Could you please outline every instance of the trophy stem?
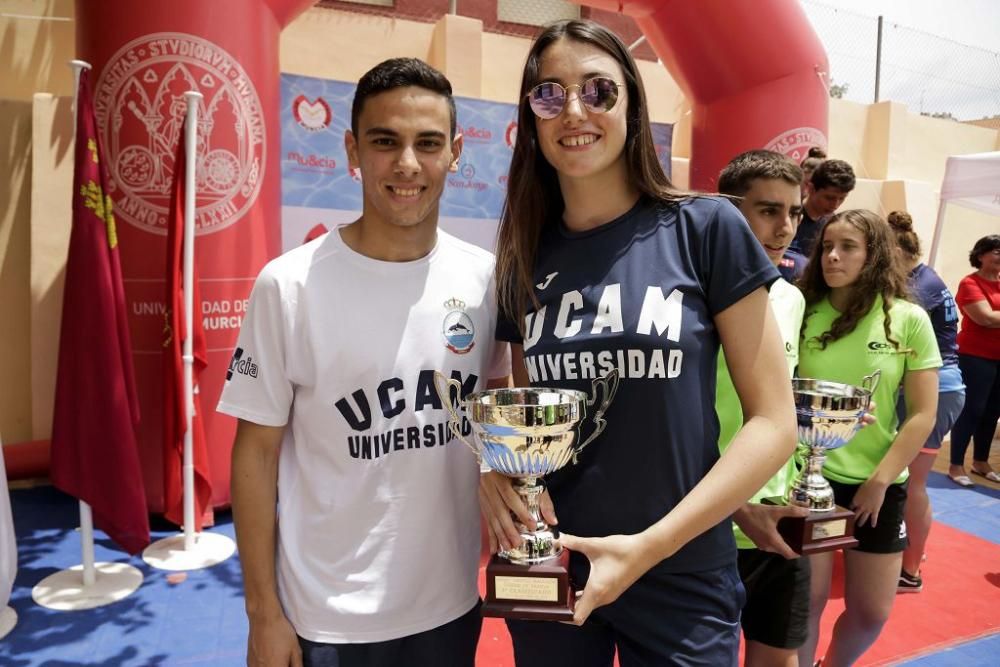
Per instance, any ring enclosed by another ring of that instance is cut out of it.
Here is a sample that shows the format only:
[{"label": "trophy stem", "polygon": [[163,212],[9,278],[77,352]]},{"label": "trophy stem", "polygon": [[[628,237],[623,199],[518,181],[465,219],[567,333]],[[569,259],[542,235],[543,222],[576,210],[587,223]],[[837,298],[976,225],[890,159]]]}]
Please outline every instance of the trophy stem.
[{"label": "trophy stem", "polygon": [[501,552],[501,556],[514,563],[523,564],[540,563],[557,558],[562,550],[554,544],[556,535],[541,516],[539,497],[544,489],[536,477],[523,477],[513,479],[513,487],[527,507],[534,522],[534,526],[527,526],[514,517],[515,524],[521,534],[522,544],[512,550]]},{"label": "trophy stem", "polygon": [[786,499],[790,505],[805,507],[814,511],[832,511],[835,507],[833,491],[829,483],[822,474],[823,465],[826,459],[825,450],[822,446],[808,447],[808,453],[805,460],[805,465],[788,491]]},{"label": "trophy stem", "polygon": [[543,523],[540,514],[539,498],[544,488],[542,485],[538,484],[537,478],[530,477],[515,479],[513,485],[515,490],[527,506],[532,518],[538,523]]}]

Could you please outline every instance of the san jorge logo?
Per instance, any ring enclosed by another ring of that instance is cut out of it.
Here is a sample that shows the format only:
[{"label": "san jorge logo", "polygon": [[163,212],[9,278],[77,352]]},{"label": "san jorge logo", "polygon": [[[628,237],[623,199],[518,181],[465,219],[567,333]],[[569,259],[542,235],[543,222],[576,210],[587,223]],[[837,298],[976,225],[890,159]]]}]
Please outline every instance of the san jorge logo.
[{"label": "san jorge logo", "polygon": [[253,205],[259,195],[266,162],[266,130],[260,100],[252,81],[238,61],[220,47],[206,39],[185,33],[162,32],[144,35],[122,46],[105,65],[97,85],[95,100],[98,129],[109,152],[110,194],[114,197],[116,217],[141,229],[165,236],[173,176],[184,165],[175,165],[176,146],[183,139],[186,111],[185,92],[195,90],[204,96],[199,105],[196,159],[197,204],[196,234],[216,233],[240,220]]},{"label": "san jorge logo", "polygon": [[868,342],[867,347],[870,353],[878,355],[887,355],[906,354],[906,350],[897,350],[896,347],[889,343],[875,340]]},{"label": "san jorge logo", "polygon": [[816,146],[826,149],[829,141],[819,129],[811,127],[798,127],[784,132],[774,138],[765,145],[765,149],[777,152],[789,158],[797,164],[807,157],[809,149]]}]

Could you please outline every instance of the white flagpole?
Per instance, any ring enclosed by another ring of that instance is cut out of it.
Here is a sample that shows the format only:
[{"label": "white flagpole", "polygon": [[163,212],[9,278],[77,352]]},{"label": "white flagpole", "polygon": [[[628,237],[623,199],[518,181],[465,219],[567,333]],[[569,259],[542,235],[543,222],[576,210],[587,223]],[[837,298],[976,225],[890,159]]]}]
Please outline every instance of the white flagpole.
[{"label": "white flagpole", "polygon": [[939,203],[939,208],[929,256],[927,262],[927,266],[931,268],[935,268],[936,259],[939,248],[941,238],[943,231],[943,226],[947,204],[946,200],[942,198]]},{"label": "white flagpole", "polygon": [[[125,598],[137,589],[144,579],[139,570],[125,563],[113,562],[95,563],[92,510],[88,503],[79,500],[82,564],[50,575],[37,584],[32,591],[32,596],[37,604],[54,610],[69,611],[88,609],[103,606]],[[91,64],[81,60],[71,60],[69,64],[73,71],[74,79],[73,106],[73,134],[75,143],[77,126],[79,87],[82,70],[92,68]]]},{"label": "white flagpole", "polygon": [[943,231],[943,227],[946,209],[948,204],[948,198],[946,198],[945,185],[948,181],[949,173],[954,163],[954,157],[949,157],[946,162],[945,172],[939,197],[939,207],[931,247],[927,261],[927,266],[934,268]]},{"label": "white flagpole", "polygon": [[18,616],[15,610],[8,604],[16,576],[18,558],[16,540],[14,532],[10,499],[7,482],[2,443],[0,441],[0,641],[17,625]]},{"label": "white flagpole", "polygon": [[185,174],[183,273],[185,319],[185,338],[182,352],[184,367],[184,397],[186,412],[186,425],[183,454],[183,492],[184,550],[192,550],[195,543],[193,433],[194,402],[193,395],[193,319],[200,315],[194,311],[193,288],[195,229],[197,141],[199,104],[204,97],[200,92],[189,91],[184,94],[187,106],[185,130],[185,153],[186,157]]},{"label": "white flagpole", "polygon": [[182,350],[184,393],[184,404],[186,408],[186,427],[183,445],[182,478],[183,482],[183,533],[158,540],[144,550],[142,559],[151,566],[160,569],[179,571],[202,569],[226,560],[235,552],[235,543],[225,535],[195,531],[195,506],[193,436],[194,402],[193,369],[193,323],[200,314],[194,302],[194,258],[196,203],[197,147],[199,105],[203,99],[202,93],[192,90],[184,93],[186,104],[185,133],[185,168],[184,232],[182,277],[184,290],[185,338]]},{"label": "white flagpole", "polygon": [[[79,504],[83,577],[84,587],[94,586],[95,580],[93,529],[92,513],[89,505],[81,500]],[[91,70],[91,64],[81,60],[70,60],[70,66],[73,71],[74,80],[73,101],[73,134],[75,142],[78,115],[79,113],[78,102],[81,73],[83,69]]]}]

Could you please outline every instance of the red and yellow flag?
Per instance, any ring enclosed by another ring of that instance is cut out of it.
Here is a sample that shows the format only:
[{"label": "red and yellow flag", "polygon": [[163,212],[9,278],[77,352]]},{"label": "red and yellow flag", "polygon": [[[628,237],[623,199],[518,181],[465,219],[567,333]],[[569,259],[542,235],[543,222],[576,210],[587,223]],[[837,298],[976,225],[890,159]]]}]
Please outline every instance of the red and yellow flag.
[{"label": "red and yellow flag", "polygon": [[[186,334],[184,296],[186,286],[183,281],[183,273],[185,174],[185,148],[182,134],[174,164],[174,176],[167,239],[166,296],[166,319],[163,362],[164,376],[164,470],[165,517],[178,525],[183,525],[183,481],[182,470],[186,414],[184,383],[183,346]],[[192,420],[193,438],[195,532],[200,531],[204,522],[212,523],[211,502],[212,491],[207,449],[198,387],[200,375],[207,366],[207,349],[201,314],[201,301],[198,287],[197,270],[192,281],[194,308],[192,326],[194,412]]]},{"label": "red and yellow flag", "polygon": [[96,526],[105,531],[111,539],[131,555],[141,551],[151,540],[136,432],[139,416],[114,215],[96,122],[88,70],[82,70],[79,85],[71,232],[65,279],[51,451],[50,477],[56,487],[91,505]]}]

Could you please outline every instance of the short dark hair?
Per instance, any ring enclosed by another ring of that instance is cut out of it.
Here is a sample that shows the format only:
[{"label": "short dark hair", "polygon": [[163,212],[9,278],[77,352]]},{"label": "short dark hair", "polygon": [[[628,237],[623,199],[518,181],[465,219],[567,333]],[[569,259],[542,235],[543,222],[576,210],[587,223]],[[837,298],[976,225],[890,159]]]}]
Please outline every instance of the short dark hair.
[{"label": "short dark hair", "polygon": [[1000,235],[992,234],[981,238],[977,240],[969,255],[969,258],[971,266],[978,269],[981,268],[981,256],[986,253],[991,252],[1000,248]]},{"label": "short dark hair", "polygon": [[393,58],[381,62],[363,75],[357,85],[351,111],[351,130],[356,136],[358,131],[358,121],[365,102],[368,98],[397,88],[413,86],[420,87],[445,97],[450,110],[450,137],[454,138],[456,130],[456,110],[451,83],[441,72],[417,58]]},{"label": "short dark hair", "polygon": [[743,198],[750,189],[753,181],[759,179],[775,180],[780,179],[797,186],[802,182],[802,169],[791,160],[782,154],[767,150],[757,149],[744,152],[732,159],[720,173],[719,182],[719,193]]},{"label": "short dark hair", "polygon": [[855,174],[850,164],[842,160],[834,159],[829,159],[822,162],[813,172],[811,176],[811,182],[815,190],[831,187],[846,193],[850,192],[854,189],[856,182]]}]

